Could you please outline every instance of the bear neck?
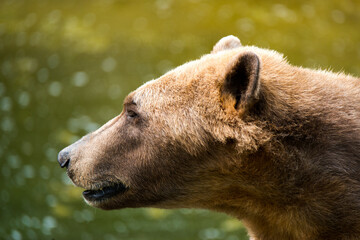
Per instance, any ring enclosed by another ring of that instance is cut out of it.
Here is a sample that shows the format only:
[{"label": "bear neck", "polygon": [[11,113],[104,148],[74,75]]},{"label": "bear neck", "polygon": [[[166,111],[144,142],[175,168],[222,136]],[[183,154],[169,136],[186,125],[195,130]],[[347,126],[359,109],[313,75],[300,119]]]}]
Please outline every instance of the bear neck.
[{"label": "bear neck", "polygon": [[[331,110],[339,104],[334,95],[335,83],[346,80],[344,84],[353,85],[351,77],[303,69],[296,69],[291,76],[282,77],[287,84],[275,80],[280,77],[275,74],[269,74],[271,79],[264,79],[262,86],[262,94],[259,101],[249,113],[245,120],[259,123],[263,128],[264,133],[273,137],[261,145],[254,151],[240,154],[230,161],[237,163],[227,174],[222,173],[224,188],[216,194],[212,200],[211,209],[224,212],[243,220],[251,236],[255,239],[335,239],[343,233],[334,231],[338,229],[347,229],[358,224],[358,220],[337,215],[338,210],[347,206],[348,210],[356,209],[355,204],[360,201],[353,199],[353,195],[347,190],[346,182],[356,181],[360,182],[359,171],[357,163],[360,155],[360,136],[355,135],[356,131],[360,126],[358,120],[349,117],[353,108],[357,103],[350,100],[346,103],[342,102],[343,113],[335,115]],[[296,85],[301,89],[311,89],[311,91],[298,91],[302,94],[297,93],[288,85]],[[325,82],[330,86],[325,86],[321,84],[316,85],[312,78]],[[297,79],[305,79],[302,83]],[[322,214],[325,210],[326,216]]]}]

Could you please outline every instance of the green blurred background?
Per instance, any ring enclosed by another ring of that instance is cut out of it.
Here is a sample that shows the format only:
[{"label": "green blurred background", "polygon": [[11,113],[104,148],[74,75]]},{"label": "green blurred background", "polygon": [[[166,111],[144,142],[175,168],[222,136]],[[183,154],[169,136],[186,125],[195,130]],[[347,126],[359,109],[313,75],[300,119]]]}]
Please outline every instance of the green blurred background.
[{"label": "green blurred background", "polygon": [[247,239],[245,230],[240,222],[222,214],[199,210],[188,210],[132,209],[108,212],[91,208],[82,201],[80,189],[74,187],[56,161],[58,151],[121,112],[123,97],[146,81],[159,76],[171,68],[209,52],[214,44],[222,37],[231,34],[238,36],[244,45],[255,45],[283,52],[291,63],[308,67],[329,69],[360,75],[360,1],[343,0],[335,1],[314,0],[284,1],[225,0],[221,1],[189,0],[142,0],[88,0],[84,1],[64,0],[0,0],[0,214],[0,239],[131,239],[136,240],[187,239],[221,239],[232,240]]}]

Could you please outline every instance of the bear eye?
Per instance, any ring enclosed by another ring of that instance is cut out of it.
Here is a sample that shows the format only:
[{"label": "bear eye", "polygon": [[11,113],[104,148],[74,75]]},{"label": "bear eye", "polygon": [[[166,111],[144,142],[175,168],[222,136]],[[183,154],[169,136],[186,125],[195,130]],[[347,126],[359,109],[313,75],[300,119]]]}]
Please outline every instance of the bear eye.
[{"label": "bear eye", "polygon": [[134,118],[138,116],[138,115],[135,111],[131,110],[127,110],[126,114],[128,118]]}]

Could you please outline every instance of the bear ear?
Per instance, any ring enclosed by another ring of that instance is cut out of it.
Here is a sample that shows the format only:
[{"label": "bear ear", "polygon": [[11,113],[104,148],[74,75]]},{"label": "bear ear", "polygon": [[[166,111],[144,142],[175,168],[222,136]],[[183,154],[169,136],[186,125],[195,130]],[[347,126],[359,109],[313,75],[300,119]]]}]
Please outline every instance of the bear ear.
[{"label": "bear ear", "polygon": [[241,46],[241,44],[240,40],[236,37],[232,35],[230,35],[225,37],[224,37],[221,39],[215,44],[211,53],[216,53],[220,51],[236,48]]},{"label": "bear ear", "polygon": [[251,107],[256,101],[259,97],[260,85],[260,80],[259,76],[260,70],[260,61],[258,57],[255,53],[251,52],[246,52],[237,55],[229,65],[227,69],[224,82],[222,86],[221,93],[225,109],[229,109],[230,108],[242,113]]}]

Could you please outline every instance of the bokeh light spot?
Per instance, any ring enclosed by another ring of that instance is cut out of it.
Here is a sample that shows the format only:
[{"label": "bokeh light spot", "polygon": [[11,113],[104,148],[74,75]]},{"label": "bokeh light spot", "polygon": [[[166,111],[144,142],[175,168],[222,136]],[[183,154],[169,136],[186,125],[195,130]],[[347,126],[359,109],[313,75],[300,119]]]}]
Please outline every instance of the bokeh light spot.
[{"label": "bokeh light spot", "polygon": [[60,96],[60,95],[62,91],[62,84],[59,82],[55,81],[51,83],[48,89],[49,94],[52,96],[56,97]]},{"label": "bokeh light spot", "polygon": [[114,58],[110,57],[109,57],[105,59],[104,59],[101,66],[103,71],[107,72],[111,72],[116,68],[117,62]]},{"label": "bokeh light spot", "polygon": [[89,78],[86,72],[84,72],[80,71],[82,72],[77,72],[73,75],[72,80],[72,84],[77,87],[82,87],[86,85],[88,83],[89,79]]}]

